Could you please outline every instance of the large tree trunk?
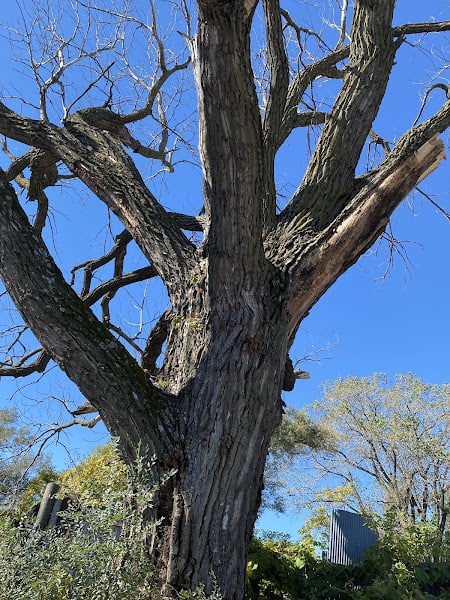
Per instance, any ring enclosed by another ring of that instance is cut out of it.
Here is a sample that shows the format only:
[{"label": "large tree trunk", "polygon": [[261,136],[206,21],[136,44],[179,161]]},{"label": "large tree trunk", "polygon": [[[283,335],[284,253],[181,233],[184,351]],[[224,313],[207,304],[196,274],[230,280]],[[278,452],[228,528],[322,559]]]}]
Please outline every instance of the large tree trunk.
[{"label": "large tree trunk", "polygon": [[[183,424],[177,443],[176,474],[162,491],[163,503],[157,516],[164,519],[161,528],[166,581],[176,588],[192,588],[202,583],[210,590],[215,580],[226,599],[242,599],[244,591],[246,558],[248,547],[259,505],[265,459],[271,435],[281,416],[280,395],[286,350],[286,319],[281,316],[278,298],[268,297],[262,283],[251,309],[247,306],[224,312],[210,326],[210,338],[196,371],[196,377],[181,394],[180,420]],[[185,363],[190,358],[177,354],[176,359]]]},{"label": "large tree trunk", "polygon": [[[261,175],[264,163],[263,137],[250,59],[249,30],[254,4],[206,2],[200,5],[197,41],[193,52],[200,113],[200,147],[205,180],[205,208],[211,222],[203,244],[206,256],[191,292],[189,306],[178,310],[177,330],[172,330],[162,372],[168,383],[168,390],[181,396],[182,428],[176,474],[168,486],[172,501],[165,502],[167,512],[163,524],[166,534],[163,552],[167,581],[176,588],[191,587],[204,583],[210,591],[215,580],[225,599],[241,599],[244,593],[247,550],[260,502],[264,466],[271,435],[281,418],[281,391],[288,344],[287,314],[285,310],[286,278],[266,260],[262,243],[262,199],[265,195],[264,179]],[[177,372],[176,381],[170,381],[173,372]]]}]

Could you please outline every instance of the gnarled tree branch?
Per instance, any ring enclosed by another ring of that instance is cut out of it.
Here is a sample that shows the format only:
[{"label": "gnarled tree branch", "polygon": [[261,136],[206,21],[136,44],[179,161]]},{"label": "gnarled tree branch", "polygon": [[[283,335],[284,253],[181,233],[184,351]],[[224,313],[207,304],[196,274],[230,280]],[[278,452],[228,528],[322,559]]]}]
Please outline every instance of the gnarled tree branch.
[{"label": "gnarled tree branch", "polygon": [[438,167],[441,160],[445,158],[444,145],[435,135],[450,126],[450,100],[438,114],[414,130],[407,133],[383,162],[369,177],[365,178],[361,189],[333,223],[320,234],[320,244],[316,240],[305,247],[292,266],[292,282],[288,309],[291,315],[291,330],[294,331],[299,322],[321,296],[343,272],[347,270],[373,243],[383,232],[394,209],[427,175]]},{"label": "gnarled tree branch", "polygon": [[0,101],[0,132],[23,143],[31,143],[36,147],[49,151],[65,163],[67,167],[89,187],[117,215],[168,286],[171,294],[171,283],[177,280],[187,281],[191,270],[195,263],[195,249],[172,220],[148,189],[131,159],[123,150],[118,142],[106,132],[91,127],[80,117],[74,115],[66,121],[65,127],[61,129],[50,124],[22,117],[9,109]]},{"label": "gnarled tree branch", "polygon": [[[139,418],[142,425],[152,428],[152,413],[157,411],[162,396],[148,381],[143,371],[125,349],[97,319],[64,279],[39,236],[34,232],[18,202],[15,194],[2,171],[0,171],[0,236],[3,241],[0,250],[0,275],[8,289],[9,294],[47,352],[76,384],[84,395],[97,409],[108,427],[115,431],[127,401],[139,415],[134,431],[130,429],[128,439],[123,439],[123,443],[130,449],[140,441]],[[155,449],[161,450],[155,431]],[[16,247],[22,248],[20,254],[15,251]]]}]

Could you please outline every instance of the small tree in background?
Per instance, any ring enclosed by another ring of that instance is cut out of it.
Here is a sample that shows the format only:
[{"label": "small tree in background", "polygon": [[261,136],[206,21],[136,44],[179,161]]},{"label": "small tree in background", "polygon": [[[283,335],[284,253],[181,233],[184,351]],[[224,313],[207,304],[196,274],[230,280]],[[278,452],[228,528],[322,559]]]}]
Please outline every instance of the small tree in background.
[{"label": "small tree in background", "polygon": [[[311,511],[300,532],[326,545],[331,508],[344,508],[359,512],[371,518],[373,527],[390,535],[391,542],[398,540],[398,551],[407,535],[434,542],[425,544],[423,559],[440,559],[439,549],[447,535],[450,485],[450,385],[427,385],[411,374],[398,376],[392,381],[382,374],[360,379],[353,377],[326,384],[322,397],[307,409],[309,416],[305,417],[305,409],[288,413],[276,439],[280,447],[277,451],[275,466],[269,473],[276,473],[276,478],[271,479],[271,489],[292,508]],[[296,428],[296,422],[303,423],[306,418],[311,431],[321,432],[321,443],[305,455],[303,447],[292,445],[292,435],[283,436],[283,432]]]},{"label": "small tree in background", "polygon": [[13,508],[21,497],[29,484],[39,471],[46,470],[49,477],[51,472],[49,459],[44,456],[36,456],[33,451],[34,440],[29,430],[21,425],[16,411],[9,409],[0,409],[0,509]]},{"label": "small tree in background", "polygon": [[446,530],[450,493],[450,385],[427,385],[412,375],[398,375],[393,382],[381,373],[360,379],[354,377],[328,384],[325,388],[323,398],[314,404],[313,410],[321,425],[334,431],[334,452],[325,455],[315,454],[315,467],[322,476],[331,475],[349,490],[347,501],[362,512],[382,515],[393,511],[405,526],[433,521],[442,533]]}]

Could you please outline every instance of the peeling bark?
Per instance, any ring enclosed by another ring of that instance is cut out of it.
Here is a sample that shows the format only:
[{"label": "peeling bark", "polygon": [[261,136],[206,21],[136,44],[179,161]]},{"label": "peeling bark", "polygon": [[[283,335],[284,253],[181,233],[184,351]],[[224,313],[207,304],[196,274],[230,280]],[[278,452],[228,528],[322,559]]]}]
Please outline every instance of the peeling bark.
[{"label": "peeling bark", "polygon": [[393,167],[389,164],[378,172],[353,199],[337,220],[322,233],[320,241],[310,244],[292,270],[292,291],[288,305],[288,310],[291,316],[290,325],[291,331],[295,330],[298,324],[310,309],[339,276],[347,270],[376,240],[383,232],[393,211],[398,205],[425,177],[439,166],[441,160],[445,158],[444,144],[434,137]]}]

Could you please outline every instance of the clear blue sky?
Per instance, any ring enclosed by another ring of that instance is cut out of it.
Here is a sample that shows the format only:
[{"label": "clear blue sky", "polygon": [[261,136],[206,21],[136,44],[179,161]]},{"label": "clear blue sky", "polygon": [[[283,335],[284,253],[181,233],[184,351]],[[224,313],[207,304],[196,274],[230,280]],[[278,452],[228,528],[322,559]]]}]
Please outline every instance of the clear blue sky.
[{"label": "clear blue sky", "polygon": [[[330,344],[330,349],[315,356],[320,362],[301,363],[300,367],[310,372],[310,379],[298,381],[293,392],[285,395],[285,402],[300,408],[320,397],[320,386],[324,381],[352,375],[365,376],[382,371],[389,375],[412,372],[428,383],[450,382],[449,358],[450,330],[450,272],[448,266],[450,224],[422,195],[416,194],[398,209],[392,220],[394,236],[404,242],[407,264],[396,255],[391,273],[384,279],[388,256],[385,244],[376,255],[373,250],[359,260],[316,305],[302,326],[291,353],[294,362]],[[407,46],[401,51],[385,106],[376,124],[377,132],[393,142],[411,125],[417,115],[424,90],[433,65],[428,55],[419,48],[414,51]],[[66,240],[68,256],[79,248],[103,247],[88,199],[81,194],[68,198],[61,195],[58,210],[64,217],[59,225],[57,235]],[[431,16],[438,20],[450,17],[441,10],[447,4],[444,0],[428,2],[403,0],[398,3],[396,23],[426,20]],[[106,439],[105,431],[100,427],[93,431],[77,430],[62,438],[75,458],[86,455],[89,449]],[[77,399],[77,391],[67,384],[65,377],[56,373],[37,387],[25,390],[31,407],[38,394]],[[439,169],[420,185],[422,189],[436,198],[450,212],[449,164],[444,161]],[[9,62],[9,45],[0,38],[1,91],[6,95],[16,80],[15,65]],[[260,524],[265,529],[296,531],[300,519],[265,515]],[[187,211],[196,205],[198,199],[196,191],[188,190],[183,180],[174,191],[178,196],[181,210]],[[17,386],[14,382],[2,380],[0,384],[0,402],[4,403]],[[3,23],[18,13],[12,2],[2,7]],[[59,467],[67,462],[67,453],[59,446],[55,450],[55,462]],[[287,162],[296,156],[295,147],[288,146],[285,156]],[[437,93],[430,104],[436,108],[442,99]],[[443,71],[440,81],[449,83],[449,71]],[[406,103],[406,94],[415,93],[415,101]],[[279,167],[281,178],[285,165],[287,171],[290,163]],[[52,422],[52,413],[45,417]],[[86,257],[78,256],[77,263]],[[448,134],[443,138],[448,144]]]}]

